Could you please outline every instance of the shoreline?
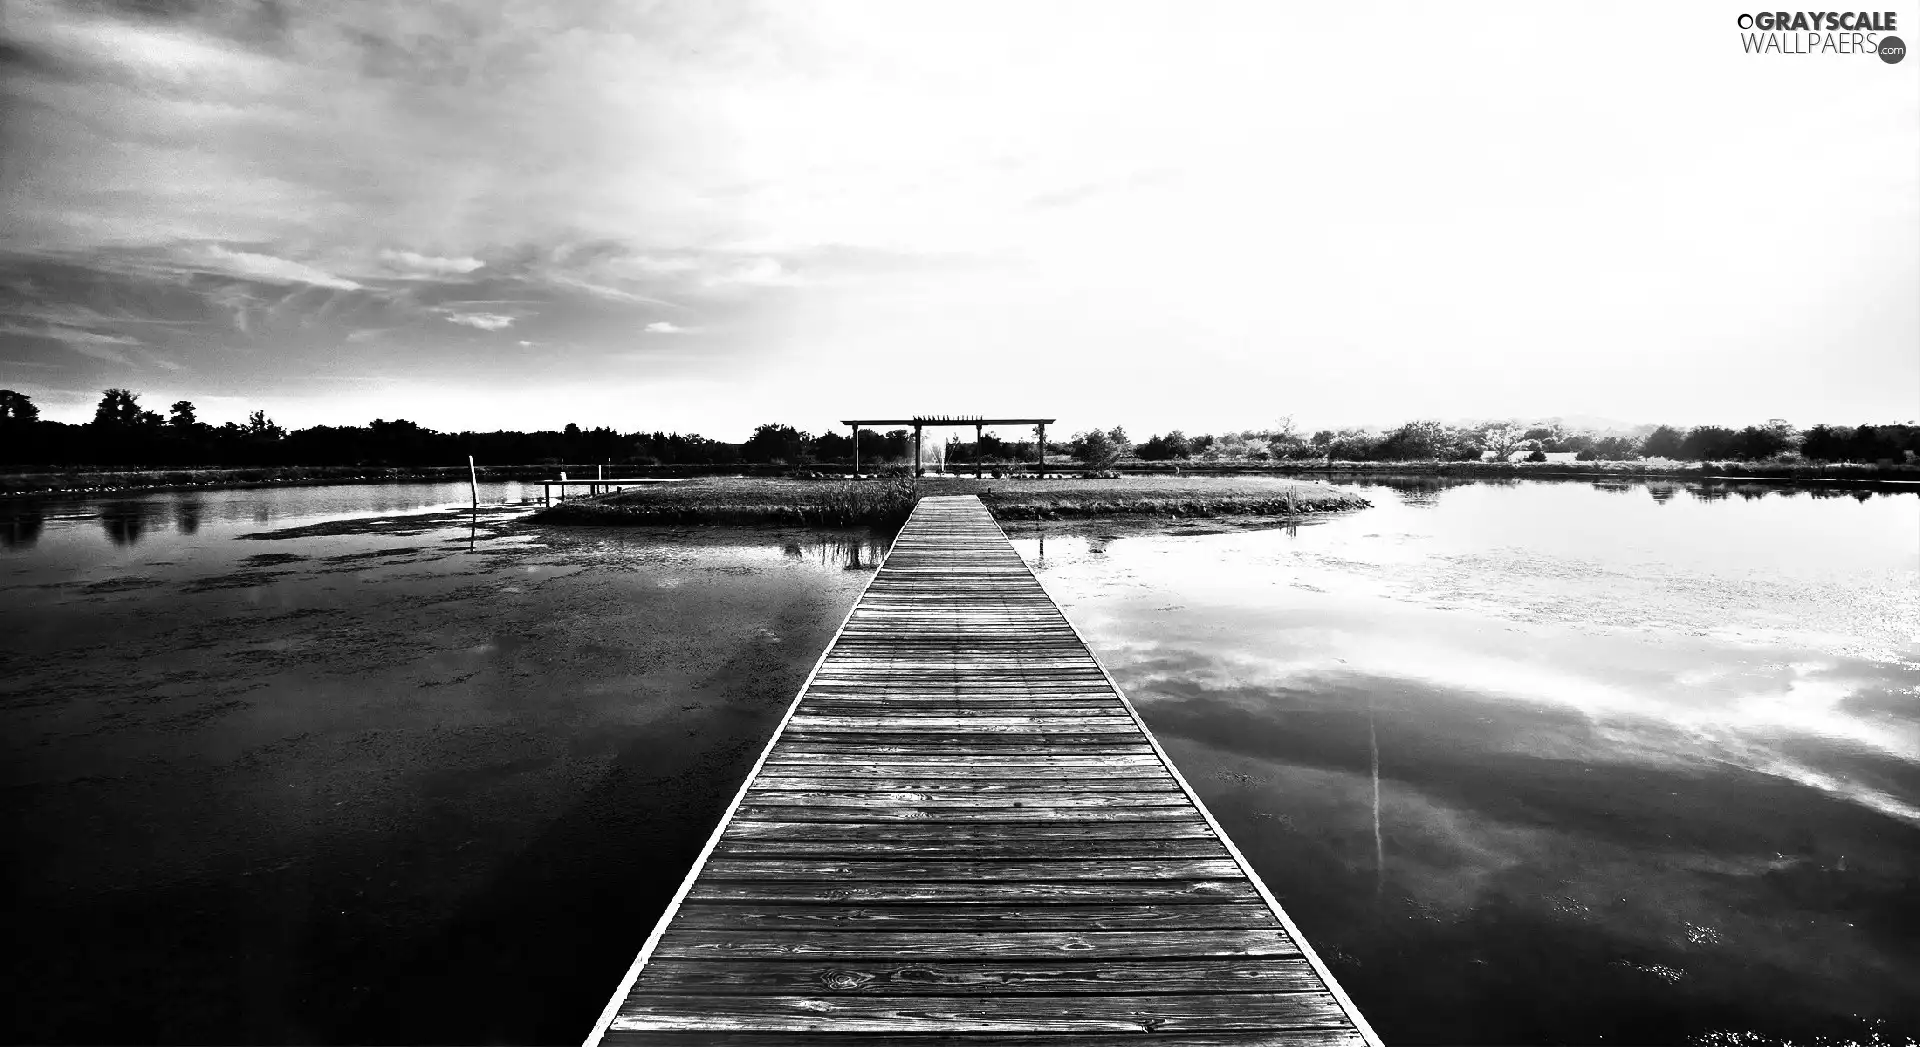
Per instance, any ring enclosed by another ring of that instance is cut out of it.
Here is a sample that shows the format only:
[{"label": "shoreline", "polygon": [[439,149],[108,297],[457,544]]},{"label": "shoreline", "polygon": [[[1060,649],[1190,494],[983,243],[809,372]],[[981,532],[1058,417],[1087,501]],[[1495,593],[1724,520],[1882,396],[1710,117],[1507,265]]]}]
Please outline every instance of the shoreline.
[{"label": "shoreline", "polygon": [[[1283,480],[1297,477],[1392,476],[1474,479],[1735,481],[1903,487],[1920,483],[1920,464],[1771,465],[1733,462],[1615,462],[1535,463],[1410,461],[1396,462],[1338,461],[1331,464],[1196,463],[1187,465],[1128,463],[1119,468],[1119,479]],[[0,471],[0,498],[114,494],[203,489],[225,490],[344,484],[456,483],[469,479],[465,465],[431,466],[292,466],[47,469]],[[784,466],[752,465],[615,466],[608,470],[621,479],[669,478],[777,480],[811,472],[828,481],[847,478],[849,467],[825,465],[799,470]],[[579,477],[593,474],[594,464],[479,465],[477,471],[480,482],[533,482],[555,479],[563,469]],[[1080,467],[1049,463],[1047,480],[1030,476],[974,480],[965,471],[924,477],[923,484],[1001,483],[1017,489],[1033,484],[1104,482],[1084,479]],[[886,479],[866,475],[862,483]]]}]

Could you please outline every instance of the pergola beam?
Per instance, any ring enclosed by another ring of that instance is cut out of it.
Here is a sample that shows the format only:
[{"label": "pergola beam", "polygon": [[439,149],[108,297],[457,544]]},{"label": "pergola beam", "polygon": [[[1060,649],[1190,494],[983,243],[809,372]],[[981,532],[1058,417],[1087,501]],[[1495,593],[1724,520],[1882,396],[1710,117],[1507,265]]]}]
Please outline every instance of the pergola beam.
[{"label": "pergola beam", "polygon": [[868,425],[938,426],[995,425],[1029,425],[1052,424],[1057,420],[1052,418],[986,418],[970,416],[921,416],[921,417],[887,419],[857,419],[841,420],[840,424],[853,426]]}]

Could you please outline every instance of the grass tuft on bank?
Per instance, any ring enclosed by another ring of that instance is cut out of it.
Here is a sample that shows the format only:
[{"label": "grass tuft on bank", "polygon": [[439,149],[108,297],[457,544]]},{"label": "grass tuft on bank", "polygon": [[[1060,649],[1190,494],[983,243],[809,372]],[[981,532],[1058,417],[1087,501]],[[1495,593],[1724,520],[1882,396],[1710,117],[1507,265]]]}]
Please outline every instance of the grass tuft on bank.
[{"label": "grass tuft on bank", "polygon": [[597,497],[566,501],[538,511],[532,519],[552,523],[613,525],[734,524],[784,524],[818,526],[865,526],[896,527],[905,522],[917,498],[914,482],[906,478],[853,481],[838,479],[813,480],[741,477],[704,477],[667,484],[647,485]]},{"label": "grass tuft on bank", "polygon": [[1287,517],[1362,509],[1372,504],[1366,499],[1317,483],[1272,476],[1238,476],[1234,477],[1125,475],[1102,479],[1059,479],[981,480],[937,477],[921,481],[921,494],[976,494],[998,519],[1011,520],[1146,515],[1183,518],[1230,516]]}]

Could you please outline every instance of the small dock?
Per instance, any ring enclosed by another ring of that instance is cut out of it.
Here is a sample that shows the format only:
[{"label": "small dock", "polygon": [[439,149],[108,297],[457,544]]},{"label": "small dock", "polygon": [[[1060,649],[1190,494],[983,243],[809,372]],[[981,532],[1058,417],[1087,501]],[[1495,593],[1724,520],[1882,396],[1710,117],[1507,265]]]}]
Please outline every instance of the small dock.
[{"label": "small dock", "polygon": [[1142,1042],[1185,1046],[1378,1044],[1370,1028],[1179,773],[976,497],[924,498],[812,674],[589,1037],[588,1045],[1019,1045]]}]

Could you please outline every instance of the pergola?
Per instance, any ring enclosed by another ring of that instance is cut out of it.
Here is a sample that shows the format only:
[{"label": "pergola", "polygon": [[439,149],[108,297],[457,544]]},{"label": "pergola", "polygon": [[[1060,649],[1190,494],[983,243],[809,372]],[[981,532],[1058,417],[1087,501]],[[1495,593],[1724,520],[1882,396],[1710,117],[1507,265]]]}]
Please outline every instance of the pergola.
[{"label": "pergola", "polygon": [[[922,458],[922,432],[925,427],[947,427],[972,425],[976,430],[976,448],[982,436],[984,427],[991,425],[1033,425],[1038,427],[1038,464],[1043,474],[1045,462],[1045,427],[1056,419],[1022,418],[986,418],[979,416],[943,416],[919,416],[903,419],[868,419],[842,420],[841,424],[850,425],[853,435],[853,476],[859,477],[859,431],[861,426],[911,426],[913,430],[914,448],[914,472],[916,476],[923,475]],[[980,476],[980,464],[976,457],[976,477]]]}]

